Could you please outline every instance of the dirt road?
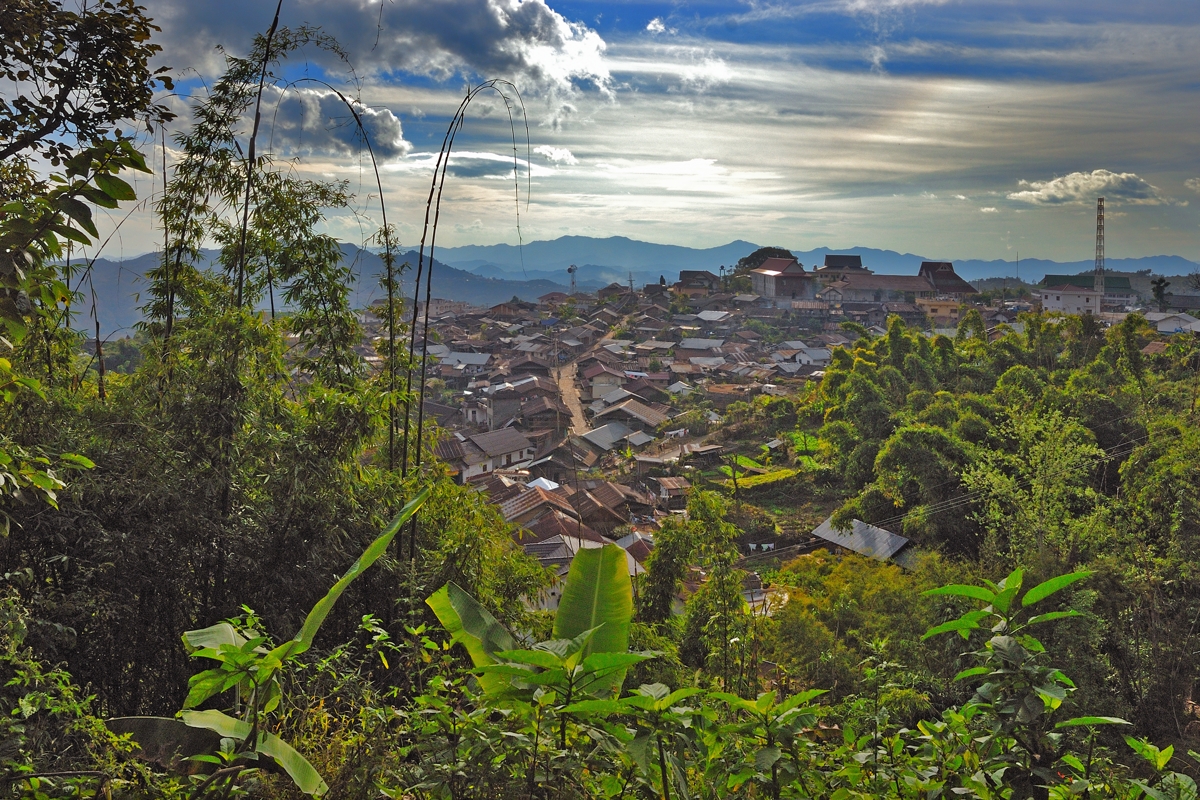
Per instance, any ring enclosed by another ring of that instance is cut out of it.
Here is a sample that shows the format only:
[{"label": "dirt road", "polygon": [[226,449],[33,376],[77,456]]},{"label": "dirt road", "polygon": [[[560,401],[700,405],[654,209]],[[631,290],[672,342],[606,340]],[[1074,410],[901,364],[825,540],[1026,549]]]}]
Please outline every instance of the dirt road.
[{"label": "dirt road", "polygon": [[572,433],[581,434],[588,430],[587,422],[582,407],[578,388],[574,379],[575,365],[571,363],[560,367],[556,370],[555,375],[563,402],[571,412],[572,420]]}]

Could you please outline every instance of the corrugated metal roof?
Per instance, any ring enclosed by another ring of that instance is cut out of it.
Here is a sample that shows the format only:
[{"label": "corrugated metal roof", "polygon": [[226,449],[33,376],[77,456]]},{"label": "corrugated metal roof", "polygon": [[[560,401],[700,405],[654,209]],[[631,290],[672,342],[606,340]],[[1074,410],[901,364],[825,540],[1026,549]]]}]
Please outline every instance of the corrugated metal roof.
[{"label": "corrugated metal roof", "polygon": [[647,406],[635,399],[627,399],[596,414],[595,419],[605,418],[610,415],[619,415],[624,414],[634,418],[647,425],[658,426],[668,419],[667,415]]},{"label": "corrugated metal roof", "polygon": [[544,505],[558,508],[572,516],[576,515],[575,509],[563,498],[556,494],[539,487],[533,487],[512,498],[506,500],[498,506],[506,521],[512,521],[538,507]]},{"label": "corrugated metal roof", "polygon": [[853,520],[851,530],[843,532],[836,530],[833,525],[831,516],[813,531],[813,535],[862,555],[882,560],[891,559],[910,542],[907,538],[857,519]]},{"label": "corrugated metal roof", "polygon": [[469,437],[473,443],[490,456],[502,455],[531,448],[532,444],[521,432],[511,428],[507,428],[474,435]]},{"label": "corrugated metal roof", "polygon": [[611,450],[615,444],[633,432],[629,427],[620,422],[614,421],[582,434],[582,438],[594,445],[604,450]]}]

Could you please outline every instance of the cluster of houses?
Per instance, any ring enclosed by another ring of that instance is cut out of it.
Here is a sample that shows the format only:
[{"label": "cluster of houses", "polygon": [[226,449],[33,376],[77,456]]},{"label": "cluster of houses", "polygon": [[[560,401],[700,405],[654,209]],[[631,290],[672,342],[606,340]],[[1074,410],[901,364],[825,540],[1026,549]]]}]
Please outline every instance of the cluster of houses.
[{"label": "cluster of houses", "polygon": [[[915,275],[879,275],[852,255],[828,255],[822,265],[807,269],[794,258],[769,258],[749,273],[751,292],[729,292],[730,277],[703,270],[682,270],[677,284],[650,284],[639,289],[614,283],[592,294],[551,292],[533,302],[514,299],[484,309],[440,300],[430,308],[426,416],[439,424],[434,452],[460,482],[476,487],[514,528],[516,542],[544,565],[564,574],[577,551],[616,541],[626,552],[630,575],[641,573],[663,520],[684,510],[691,468],[718,465],[726,451],[693,430],[719,422],[731,404],[750,401],[758,394],[786,394],[808,380],[820,380],[837,347],[850,343],[842,322],[853,321],[879,334],[893,314],[931,330],[952,332],[964,305],[977,293],[947,262],[923,262]],[[1039,293],[1043,309],[1068,313],[1095,313],[1138,300],[1124,277],[1106,276],[1102,287],[1089,276],[1047,276]],[[809,546],[829,546],[898,561],[906,551],[904,538],[857,523],[853,532],[834,532],[828,524],[811,533]],[[1161,332],[1200,331],[1200,320],[1183,313],[1148,315]],[[1004,335],[1002,323],[1018,329],[1013,309],[980,309],[990,335]],[[761,602],[764,592],[752,575],[743,589],[749,603]],[[775,543],[746,542],[747,558]],[[557,606],[556,589],[540,600],[547,609]]]},{"label": "cluster of houses", "polygon": [[[959,305],[978,291],[956,274],[951,262],[922,262],[916,275],[882,275],[863,265],[861,256],[828,254],[821,265],[806,269],[796,258],[768,257],[760,266],[750,271],[751,293],[735,296],[738,303],[786,311],[793,315],[822,321],[847,319],[866,324],[879,324],[891,315],[898,315],[911,324],[956,324]],[[689,297],[720,295],[728,279],[706,271],[682,271],[674,290]]]},{"label": "cluster of houses", "polygon": [[[592,294],[551,292],[533,302],[514,299],[484,309],[443,301],[430,308],[426,416],[439,424],[435,452],[460,482],[477,487],[513,526],[519,545],[546,565],[564,572],[577,551],[615,541],[627,551],[630,574],[642,571],[661,521],[685,508],[691,466],[715,466],[725,451],[690,429],[717,423],[730,406],[762,394],[785,394],[808,380],[820,380],[837,347],[850,342],[842,323],[852,320],[879,334],[893,314],[934,331],[953,329],[965,302],[978,293],[946,262],[923,262],[915,275],[880,275],[863,265],[859,255],[828,255],[822,265],[807,269],[794,258],[769,258],[749,273],[751,292],[727,291],[731,279],[705,270],[682,270],[677,284],[650,284],[639,289],[614,283]],[[1093,312],[1137,300],[1123,277],[1105,276],[1103,288],[1089,276],[1048,276],[1039,293],[1043,308],[1070,313]],[[1183,313],[1150,315],[1161,332],[1200,331],[1200,321]],[[1019,328],[1010,309],[981,309],[988,330],[1002,336],[1001,322]],[[868,532],[876,540],[896,545],[880,533]],[[748,586],[749,601],[762,589]],[[557,601],[554,595],[542,599],[551,608]]]},{"label": "cluster of houses", "polygon": [[[828,256],[824,265],[807,272],[796,260],[770,259],[751,274],[753,293],[726,292],[726,280],[706,270],[683,270],[675,285],[651,284],[640,289],[615,283],[589,294],[548,293],[534,302],[515,299],[482,309],[444,301],[430,307],[426,416],[439,424],[435,453],[460,482],[477,487],[513,526],[518,544],[547,566],[563,571],[577,550],[615,541],[626,550],[631,575],[643,570],[662,520],[686,507],[689,467],[715,465],[725,452],[676,419],[704,397],[703,423],[716,423],[730,405],[821,377],[836,347],[849,341],[840,324],[849,319],[880,330],[892,313],[914,321],[955,320],[960,299],[975,291],[954,274],[952,265],[929,262],[911,279],[875,275],[855,256]],[[747,586],[750,601],[762,587]],[[542,601],[550,608],[557,602],[553,594]]]}]

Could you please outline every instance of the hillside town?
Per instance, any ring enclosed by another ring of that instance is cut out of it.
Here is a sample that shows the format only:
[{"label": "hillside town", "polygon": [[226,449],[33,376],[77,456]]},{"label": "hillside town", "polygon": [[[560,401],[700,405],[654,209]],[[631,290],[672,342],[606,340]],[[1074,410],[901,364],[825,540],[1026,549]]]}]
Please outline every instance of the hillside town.
[{"label": "hillside town", "polygon": [[[830,254],[818,265],[806,267],[793,258],[765,257],[752,269],[719,275],[707,270],[680,270],[677,281],[636,286],[613,283],[593,293],[550,292],[531,303],[514,298],[485,309],[436,299],[430,305],[426,417],[441,428],[434,449],[458,482],[477,487],[515,528],[519,544],[543,564],[564,573],[577,550],[615,542],[627,551],[630,574],[639,574],[654,546],[654,534],[666,517],[684,513],[688,491],[696,481],[749,479],[770,473],[769,463],[796,456],[794,443],[773,439],[735,442],[720,434],[723,424],[756,398],[797,394],[820,381],[836,350],[861,335],[884,335],[889,318],[954,338],[969,311],[976,310],[990,340],[1024,328],[1017,315],[1028,310],[1064,314],[1092,313],[1109,325],[1141,301],[1125,277],[1105,276],[1102,289],[1093,276],[1048,275],[1032,296],[1010,300],[985,296],[956,274],[953,263],[924,261],[914,275],[877,274],[857,256]],[[852,531],[838,531],[827,519],[802,522],[783,514],[744,530],[737,543],[748,565],[765,556],[804,553],[819,547],[848,550],[904,564],[907,538],[857,520]],[[1200,331],[1200,321],[1183,312],[1146,312],[1164,335],[1186,329]],[[752,604],[763,589],[752,571],[744,595]]]}]

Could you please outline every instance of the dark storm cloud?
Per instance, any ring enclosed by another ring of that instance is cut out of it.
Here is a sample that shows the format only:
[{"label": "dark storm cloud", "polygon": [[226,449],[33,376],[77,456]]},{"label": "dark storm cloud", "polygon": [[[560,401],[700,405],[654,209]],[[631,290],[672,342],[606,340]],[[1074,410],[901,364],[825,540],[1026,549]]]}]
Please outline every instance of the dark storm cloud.
[{"label": "dark storm cloud", "polygon": [[[360,73],[381,74],[402,71],[445,79],[460,75],[514,78],[525,91],[564,95],[586,87],[609,91],[611,79],[603,61],[605,43],[597,33],[582,24],[568,20],[541,0],[394,0],[383,4],[353,0],[313,0],[284,6],[281,23],[292,26],[311,22],[339,41]],[[222,66],[214,48],[219,44],[238,54],[249,49],[254,32],[268,27],[275,3],[220,0],[198,3],[179,3],[172,0],[148,0],[148,10],[163,29],[161,39],[173,67],[211,73]],[[330,56],[327,68],[337,70],[336,61]]]}]

